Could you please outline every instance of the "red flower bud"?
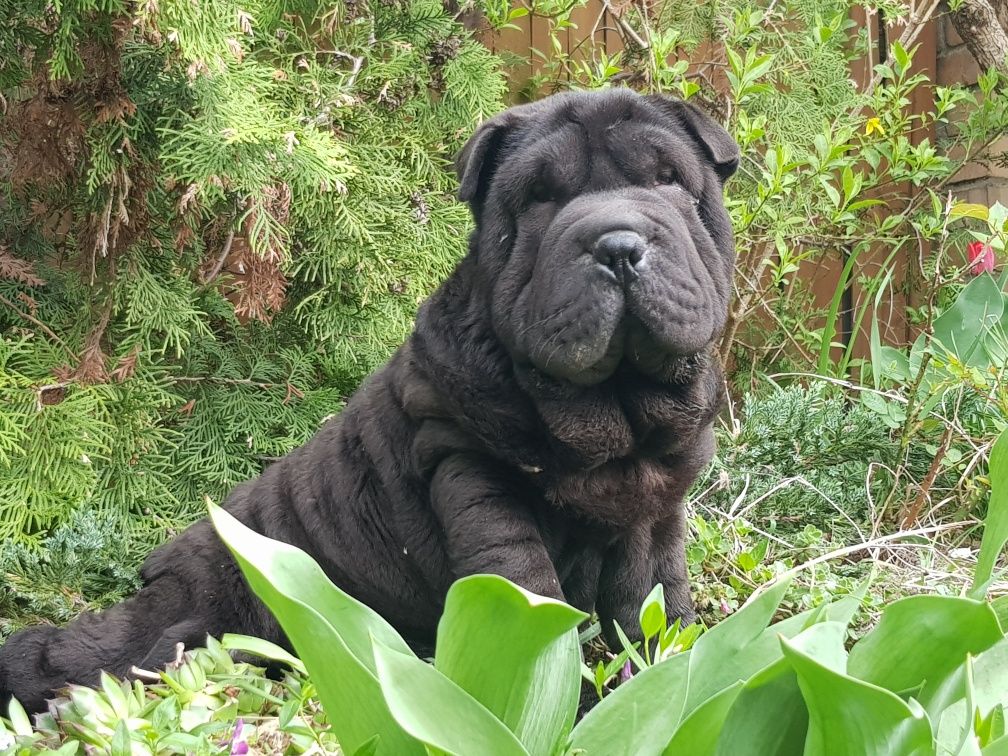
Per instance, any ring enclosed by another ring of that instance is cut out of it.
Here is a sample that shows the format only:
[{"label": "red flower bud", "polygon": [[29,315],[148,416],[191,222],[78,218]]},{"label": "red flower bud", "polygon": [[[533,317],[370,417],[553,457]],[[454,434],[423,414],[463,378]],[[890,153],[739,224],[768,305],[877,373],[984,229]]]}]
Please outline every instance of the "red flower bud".
[{"label": "red flower bud", "polygon": [[971,274],[975,276],[981,275],[985,272],[989,273],[993,273],[996,261],[994,251],[991,246],[979,241],[973,241],[968,244],[967,253]]}]

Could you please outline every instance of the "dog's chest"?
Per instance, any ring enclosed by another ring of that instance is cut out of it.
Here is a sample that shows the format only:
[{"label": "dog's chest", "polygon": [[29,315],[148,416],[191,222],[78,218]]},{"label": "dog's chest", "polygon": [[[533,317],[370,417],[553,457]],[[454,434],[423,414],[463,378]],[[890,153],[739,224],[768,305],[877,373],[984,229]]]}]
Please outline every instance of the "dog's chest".
[{"label": "dog's chest", "polygon": [[622,527],[647,519],[655,519],[667,508],[678,505],[677,477],[672,469],[657,460],[649,458],[614,460],[588,470],[564,473],[554,473],[544,470],[532,476],[548,503],[594,521]]}]

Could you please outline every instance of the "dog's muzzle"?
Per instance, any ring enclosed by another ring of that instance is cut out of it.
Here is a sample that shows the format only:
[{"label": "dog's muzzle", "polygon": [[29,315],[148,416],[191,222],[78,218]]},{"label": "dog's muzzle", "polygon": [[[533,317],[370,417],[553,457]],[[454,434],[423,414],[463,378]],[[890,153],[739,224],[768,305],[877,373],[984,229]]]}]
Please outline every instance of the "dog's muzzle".
[{"label": "dog's muzzle", "polygon": [[637,279],[638,275],[636,268],[643,259],[646,252],[646,239],[636,232],[629,230],[615,230],[604,233],[597,238],[592,248],[592,253],[596,261],[611,272],[624,290]]}]

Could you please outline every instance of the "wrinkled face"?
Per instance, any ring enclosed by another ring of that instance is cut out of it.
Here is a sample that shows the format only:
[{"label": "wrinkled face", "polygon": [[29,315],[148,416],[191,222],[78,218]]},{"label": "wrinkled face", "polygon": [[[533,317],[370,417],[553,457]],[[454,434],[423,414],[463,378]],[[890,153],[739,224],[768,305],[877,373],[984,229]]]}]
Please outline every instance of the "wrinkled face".
[{"label": "wrinkled face", "polygon": [[722,201],[722,182],[737,164],[737,145],[712,120],[679,102],[618,91],[560,96],[508,111],[481,127],[463,154],[462,196],[471,200],[478,224],[479,265],[490,283],[493,326],[516,361],[529,363],[551,376],[583,385],[604,382],[624,360],[648,374],[661,374],[708,347],[725,324],[734,258],[730,226]]}]

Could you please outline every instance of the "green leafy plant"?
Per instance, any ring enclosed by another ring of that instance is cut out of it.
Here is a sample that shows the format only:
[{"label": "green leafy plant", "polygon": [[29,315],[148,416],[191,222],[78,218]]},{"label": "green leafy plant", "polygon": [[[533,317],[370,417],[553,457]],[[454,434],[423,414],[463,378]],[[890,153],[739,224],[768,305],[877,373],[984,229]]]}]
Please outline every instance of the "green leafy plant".
[{"label": "green leafy plant", "polygon": [[[1005,280],[981,271],[960,289],[946,306],[933,310],[931,322],[907,349],[882,344],[874,321],[871,336],[871,361],[865,389],[859,392],[859,403],[900,436],[898,461],[909,459],[913,449],[926,451],[933,460],[925,477],[907,471],[903,463],[894,467],[896,481],[916,479],[927,495],[938,477],[962,476],[981,460],[983,448],[1008,425],[1008,383],[1005,370],[1008,353],[1008,296],[1004,293]],[[903,503],[899,517],[903,523],[913,523],[920,513],[923,496],[919,495]],[[1005,213],[996,206],[990,210],[995,221],[986,238],[990,240],[1004,233]],[[894,485],[882,508],[888,511],[902,490]],[[963,490],[962,494],[975,501],[984,489]],[[967,510],[972,502],[961,502]]]},{"label": "green leafy plant", "polygon": [[93,609],[112,599],[124,597],[140,587],[139,575],[132,565],[138,563],[151,541],[137,540],[124,549],[120,524],[115,517],[80,510],[45,538],[36,549],[12,540],[0,543],[0,638],[17,629],[21,623],[36,622],[44,618],[67,622],[83,608]]},{"label": "green leafy plant", "polygon": [[[734,423],[718,425],[718,456],[693,489],[694,505],[707,507],[712,513],[745,518],[749,522],[790,541],[807,528],[814,528],[836,545],[870,532],[875,508],[890,495],[894,482],[891,470],[902,459],[912,480],[923,480],[933,457],[920,443],[904,454],[898,432],[881,421],[874,406],[852,401],[837,385],[813,377],[804,385],[767,386],[757,393],[746,395],[737,410]],[[935,482],[940,487],[951,490],[956,479],[945,475]],[[692,549],[708,551],[701,528]],[[704,554],[697,553],[696,562],[706,561]]]},{"label": "green leafy plant", "polygon": [[[915,596],[898,601],[885,608],[878,626],[846,651],[844,633],[859,603],[856,596],[770,624],[788,587],[787,577],[764,590],[733,615],[699,637],[689,649],[667,654],[661,642],[668,634],[658,588],[643,605],[640,620],[646,639],[641,671],[608,696],[570,731],[566,749],[588,753],[773,753],[792,748],[807,753],[833,753],[839,744],[850,753],[936,753],[939,745],[954,741],[983,748],[1004,735],[1003,729],[976,726],[993,718],[1008,699],[1008,677],[998,668],[1008,645],[994,608],[981,599],[995,557],[1008,537],[1000,493],[985,535],[974,598]],[[397,723],[426,744],[456,753],[465,753],[465,743],[485,742],[496,753],[552,753],[564,740],[554,728],[531,749],[529,734],[545,724],[528,727],[520,720],[508,722],[501,704],[488,697],[494,688],[518,709],[537,708],[546,723],[566,722],[576,691],[535,699],[535,707],[525,705],[541,689],[529,683],[537,678],[554,687],[563,676],[558,660],[577,657],[576,645],[560,646],[581,616],[547,600],[538,607],[544,618],[546,608],[565,618],[554,627],[533,620],[533,598],[499,578],[478,575],[455,584],[438,635],[438,654],[432,669],[406,652],[386,650],[372,631],[378,686]],[[453,744],[433,727],[450,712],[432,713],[436,696],[455,711],[465,711],[464,699],[452,681],[482,703],[496,718],[472,718],[464,741]],[[483,618],[505,629],[493,640],[501,648],[533,647],[525,657],[527,674],[517,685],[513,658],[501,663],[496,676],[483,666],[490,663],[480,640],[486,629]],[[465,687],[450,666],[438,662],[445,643],[458,652],[460,668],[471,667],[489,688]],[[1008,436],[1004,436],[992,454],[991,469],[999,490],[1008,490]],[[218,510],[214,520],[236,554],[240,554],[239,525]],[[501,623],[497,595],[507,596],[530,615]],[[469,614],[476,619],[464,643],[457,617]],[[268,544],[243,544],[260,554]],[[558,653],[544,655],[536,649],[553,647]],[[762,728],[746,727],[741,723],[764,722]],[[516,751],[512,736],[524,735]],[[577,676],[571,664],[567,679]]]},{"label": "green leafy plant", "polygon": [[[688,649],[665,641],[670,635],[657,588],[641,608],[640,621],[646,637],[638,671],[575,723],[581,662],[576,626],[588,617],[559,601],[536,596],[495,575],[475,575],[459,580],[451,587],[439,627],[433,664],[420,659],[382,618],[335,587],[311,558],[299,549],[260,536],[213,504],[210,515],[256,593],[277,616],[298,653],[299,661],[260,642],[242,638],[228,646],[264,653],[307,668],[330,723],[326,732],[346,753],[551,754],[847,754],[997,754],[1008,744],[1003,712],[1008,700],[1008,643],[1002,624],[1005,602],[984,599],[997,557],[1008,537],[1008,431],[998,439],[990,460],[993,495],[970,597],[918,595],[886,605],[876,626],[847,649],[847,631],[865,591],[774,621],[796,569],[763,587],[738,611],[694,639]],[[178,698],[165,699],[143,688],[104,678],[101,692],[76,688],[33,728],[15,703],[0,732],[11,754],[45,741],[66,749],[88,741],[125,753],[153,753],[227,727],[189,733],[189,740],[169,740],[147,721],[160,707],[205,700],[208,676],[231,674],[236,668],[222,645],[212,642],[161,675]],[[59,745],[50,738],[62,727],[76,738]],[[213,704],[203,708],[204,726],[218,721]],[[270,697],[269,687],[252,690],[254,696]]]},{"label": "green leafy plant", "polygon": [[[438,634],[438,648],[433,668],[412,656],[375,616],[366,616],[371,648],[358,645],[359,661],[375,660],[373,701],[385,701],[396,724],[426,745],[461,754],[474,743],[486,743],[488,753],[554,753],[559,748],[588,753],[737,752],[770,753],[802,748],[805,753],[833,753],[839,745],[850,753],[934,753],[949,742],[981,749],[1004,737],[1003,724],[991,727],[1008,697],[1008,678],[999,662],[1008,644],[994,608],[981,598],[995,557],[1008,537],[1008,520],[1001,511],[1003,494],[998,494],[984,541],[974,597],[913,596],[887,606],[878,625],[847,652],[844,647],[845,631],[858,605],[856,596],[770,624],[788,586],[787,577],[764,590],[733,615],[700,636],[690,648],[654,660],[568,730],[577,690],[563,682],[576,679],[577,648],[572,627],[585,616],[556,602],[536,598],[498,577],[474,575],[453,586]],[[241,555],[244,547],[260,555],[272,544],[252,535],[222,511],[214,510],[214,521],[249,575],[255,574]],[[498,648],[518,648],[518,665],[512,656],[491,672],[497,661],[483,644],[488,626],[478,619],[466,635],[459,617],[493,618],[489,626],[502,632],[488,640]],[[667,632],[657,590],[642,607],[641,624],[649,641]],[[1000,439],[990,462],[997,490],[1008,490],[1008,434]],[[538,721],[510,717],[503,700],[509,700],[513,711],[538,711]],[[501,604],[513,603],[514,620],[499,621]],[[736,721],[775,723],[761,730],[736,726]],[[256,588],[271,606],[270,590],[257,582]],[[388,735],[376,730],[379,750]],[[346,623],[337,632],[359,634]],[[659,696],[651,681],[661,679]],[[443,660],[455,654],[455,665]]]},{"label": "green leafy plant", "polygon": [[[244,752],[250,742],[264,752],[291,754],[340,752],[320,705],[314,685],[306,679],[302,663],[281,649],[257,639],[226,634],[220,641],[207,637],[205,648],[189,651],[158,674],[146,672],[145,679],[122,683],[105,674],[96,689],[73,685],[49,712],[39,715],[33,723],[16,702],[11,704],[7,721],[0,719],[0,753],[7,755],[109,753],[123,756],[180,753],[227,756]],[[245,652],[286,663],[291,667],[279,682],[266,679],[263,668],[232,660],[231,652]]]}]

